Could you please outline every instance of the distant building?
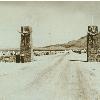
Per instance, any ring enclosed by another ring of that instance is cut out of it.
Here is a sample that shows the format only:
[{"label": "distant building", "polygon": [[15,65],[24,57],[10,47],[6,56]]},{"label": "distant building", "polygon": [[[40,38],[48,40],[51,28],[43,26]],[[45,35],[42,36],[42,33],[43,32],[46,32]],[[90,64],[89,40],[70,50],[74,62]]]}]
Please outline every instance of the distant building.
[{"label": "distant building", "polygon": [[100,33],[98,31],[98,27],[96,26],[88,26],[87,40],[87,61],[92,62],[100,62]]}]

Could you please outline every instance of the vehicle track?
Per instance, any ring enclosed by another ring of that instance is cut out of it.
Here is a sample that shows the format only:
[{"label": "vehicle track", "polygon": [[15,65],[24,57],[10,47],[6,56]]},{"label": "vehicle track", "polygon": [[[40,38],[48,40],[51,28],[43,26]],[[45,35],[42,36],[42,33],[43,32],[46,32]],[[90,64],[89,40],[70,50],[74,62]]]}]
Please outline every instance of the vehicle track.
[{"label": "vehicle track", "polygon": [[54,58],[58,60],[51,65],[46,68],[36,75],[34,79],[29,83],[25,86],[24,90],[29,90],[31,87],[31,89],[34,88],[40,88],[47,79],[49,79],[50,74],[52,74],[54,69],[55,72],[55,70],[58,66],[63,60],[66,55],[65,54],[61,56],[59,56],[59,58],[60,59]]},{"label": "vehicle track", "polygon": [[86,77],[84,74],[85,74],[83,70],[82,72],[82,68],[81,70],[79,63],[76,64],[77,69],[77,73],[78,83],[80,89],[79,96],[79,100],[99,100],[97,94],[96,95],[97,91],[94,90],[90,84],[90,82],[87,77],[89,76]]}]

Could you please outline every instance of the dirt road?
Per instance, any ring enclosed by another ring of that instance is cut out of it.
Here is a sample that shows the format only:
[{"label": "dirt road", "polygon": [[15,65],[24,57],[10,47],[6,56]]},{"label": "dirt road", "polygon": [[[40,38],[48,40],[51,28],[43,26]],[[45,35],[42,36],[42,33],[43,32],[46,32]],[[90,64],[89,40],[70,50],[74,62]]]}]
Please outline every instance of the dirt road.
[{"label": "dirt road", "polygon": [[97,91],[94,90],[91,84],[91,81],[88,76],[84,75],[84,68],[80,66],[80,62],[76,61],[69,61],[66,59],[67,55],[65,54],[63,54],[58,56],[52,57],[54,58],[50,60],[46,66],[45,63],[38,66],[39,67],[34,67],[32,63],[30,66],[23,65],[22,67],[19,67],[15,70],[5,75],[0,77],[0,100],[99,100],[98,98]]}]

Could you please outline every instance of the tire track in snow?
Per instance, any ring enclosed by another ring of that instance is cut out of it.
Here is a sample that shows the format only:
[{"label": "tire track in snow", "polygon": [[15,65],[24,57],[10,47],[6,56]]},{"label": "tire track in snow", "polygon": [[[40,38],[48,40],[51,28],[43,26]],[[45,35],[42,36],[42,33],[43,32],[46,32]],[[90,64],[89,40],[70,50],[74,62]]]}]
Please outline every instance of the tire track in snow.
[{"label": "tire track in snow", "polygon": [[67,73],[66,71],[67,76],[67,80],[66,87],[67,91],[66,96],[67,96],[67,100],[78,100],[78,93],[79,89],[77,75],[76,68],[74,63],[70,61],[67,61],[67,63],[68,63],[66,67],[67,67]]},{"label": "tire track in snow", "polygon": [[68,77],[67,74],[68,76],[67,72],[68,68],[66,67],[70,65],[67,64],[70,64],[66,61],[65,57],[61,63],[59,63],[59,64],[54,71],[57,73],[55,74],[54,75],[54,76],[52,80],[53,82],[54,80],[53,84],[54,82],[53,86],[55,86],[50,88],[53,88],[54,93],[53,100],[67,100],[68,99],[67,94],[67,90],[68,92],[67,87],[67,81]]},{"label": "tire track in snow", "polygon": [[[50,58],[50,62],[51,61],[55,59],[58,59],[56,58],[62,56],[60,55],[56,55],[52,57],[52,60],[50,56],[49,58],[48,56],[48,60]],[[25,66],[19,69],[20,70],[25,71],[23,70],[29,69],[29,68],[28,64],[27,67],[25,64]],[[44,60],[43,58],[42,60]]]},{"label": "tire track in snow", "polygon": [[78,66],[76,66],[77,68],[77,76],[78,74],[77,78],[78,76],[78,81],[79,83],[78,84],[80,89],[79,96],[79,100],[99,100],[96,94],[95,95],[96,91],[94,89],[93,91],[91,84],[90,86],[90,81],[86,78],[89,76],[86,77],[83,72],[85,72],[81,70],[83,69],[81,69],[79,63],[75,64]]},{"label": "tire track in snow", "polygon": [[[68,63],[66,63],[65,59],[65,55],[62,56],[56,60],[56,62],[52,64],[53,65],[48,67],[51,68],[47,71],[50,71],[43,74],[44,71],[45,70],[41,71],[42,72],[40,73],[44,75],[42,76],[41,77],[39,73],[38,75],[37,80],[33,80],[32,82],[34,83],[30,83],[26,85],[28,86],[23,89],[24,90],[18,91],[16,91],[15,95],[18,95],[14,97],[16,97],[16,100],[24,97],[27,100],[28,100],[29,97],[31,98],[29,100],[67,100],[67,94],[66,96],[67,91],[66,86],[67,86],[66,82],[67,84],[67,76],[66,72]],[[14,99],[9,99],[12,100]],[[12,98],[14,98],[13,96]]]},{"label": "tire track in snow", "polygon": [[[43,86],[42,82],[43,82],[49,78],[49,74],[52,74],[52,71],[55,70],[55,69],[57,66],[58,65],[61,63],[66,55],[65,54],[60,57],[59,55],[60,58],[58,59],[57,60],[56,62],[49,66],[41,72],[36,75],[35,78],[36,79],[34,79],[28,84],[26,86],[24,89],[24,90],[28,89],[29,91],[30,87],[32,89],[33,88],[37,88],[41,87],[42,84]],[[51,63],[52,63],[52,62],[51,61]]]}]

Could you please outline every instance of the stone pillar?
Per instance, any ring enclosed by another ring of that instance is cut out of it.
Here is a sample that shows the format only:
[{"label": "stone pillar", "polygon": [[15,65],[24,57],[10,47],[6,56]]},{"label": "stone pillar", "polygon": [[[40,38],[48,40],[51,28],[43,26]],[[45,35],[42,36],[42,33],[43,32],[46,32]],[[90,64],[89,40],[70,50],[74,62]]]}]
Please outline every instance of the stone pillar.
[{"label": "stone pillar", "polygon": [[31,62],[32,58],[32,28],[28,26],[21,26],[21,30],[20,34],[21,32],[21,37],[20,50],[20,54],[21,58],[20,56],[21,59],[22,57],[21,62],[25,63],[23,62]]},{"label": "stone pillar", "polygon": [[87,40],[87,61],[92,62],[100,61],[99,60],[100,58],[98,58],[98,54],[99,56],[98,51],[100,47],[100,42],[99,44],[100,40],[100,36],[99,38],[100,34],[98,32],[98,27],[96,26],[88,26]]}]

